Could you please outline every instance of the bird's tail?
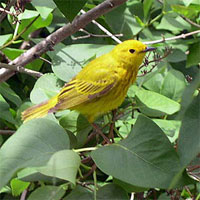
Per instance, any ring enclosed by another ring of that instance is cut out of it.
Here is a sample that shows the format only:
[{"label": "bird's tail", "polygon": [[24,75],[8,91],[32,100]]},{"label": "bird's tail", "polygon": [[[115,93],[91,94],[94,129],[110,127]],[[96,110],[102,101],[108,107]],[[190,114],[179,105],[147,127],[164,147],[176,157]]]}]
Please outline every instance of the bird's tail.
[{"label": "bird's tail", "polygon": [[54,97],[47,101],[41,103],[37,105],[31,107],[27,109],[23,112],[22,113],[22,119],[24,122],[35,118],[39,118],[44,116],[48,114],[50,111],[51,113],[51,109],[54,108],[57,103],[57,96]]}]

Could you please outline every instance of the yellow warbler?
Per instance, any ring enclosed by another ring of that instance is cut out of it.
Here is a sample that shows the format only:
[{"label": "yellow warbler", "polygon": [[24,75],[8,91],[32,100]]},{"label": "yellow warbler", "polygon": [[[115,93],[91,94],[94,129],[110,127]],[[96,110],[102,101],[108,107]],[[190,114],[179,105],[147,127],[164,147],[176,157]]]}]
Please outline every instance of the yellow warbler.
[{"label": "yellow warbler", "polygon": [[71,81],[65,84],[65,85],[58,94],[49,100],[42,103],[29,108],[22,113],[22,119],[25,121],[35,118],[42,117],[49,113],[58,111],[66,109],[74,110],[78,111],[87,117],[88,121],[92,123],[98,116],[114,109],[121,105],[121,104],[125,98],[128,89],[131,84],[135,81],[138,71],[139,67],[142,63],[146,52],[154,50],[156,48],[148,47],[140,41],[134,40],[127,40],[122,43],[117,45],[113,50],[108,53],[101,56],[95,59],[85,66]]}]

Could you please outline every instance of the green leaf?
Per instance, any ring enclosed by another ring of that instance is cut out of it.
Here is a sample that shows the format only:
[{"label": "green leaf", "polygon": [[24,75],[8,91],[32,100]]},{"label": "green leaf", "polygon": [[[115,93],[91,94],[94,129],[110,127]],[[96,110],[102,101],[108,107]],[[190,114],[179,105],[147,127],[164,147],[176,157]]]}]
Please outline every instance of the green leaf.
[{"label": "green leaf", "polygon": [[118,185],[123,188],[123,189],[129,193],[136,192],[143,192],[148,190],[148,188],[144,188],[135,186],[124,182],[114,178],[113,183]]},{"label": "green leaf", "polygon": [[183,3],[186,5],[184,6],[188,6],[195,0],[183,0]]},{"label": "green leaf", "polygon": [[173,49],[173,52],[167,57],[167,61],[170,62],[175,63],[186,60],[187,56],[186,56],[185,52],[181,51],[183,50],[177,49]]},{"label": "green leaf", "polygon": [[113,184],[106,184],[106,185],[100,188],[97,192],[97,200],[109,200],[107,199],[112,200],[127,200],[129,199],[128,195],[124,189],[117,185]]},{"label": "green leaf", "polygon": [[[162,130],[168,137],[168,139],[172,142],[174,142],[178,137],[180,129],[181,123],[180,121],[176,120],[170,120],[156,119],[152,119]],[[118,130],[121,135],[126,137],[128,133],[129,134],[130,133],[132,125],[134,125],[137,119],[129,117],[125,120],[126,119],[120,120],[118,120],[115,124],[116,127],[119,127],[119,130]]]},{"label": "green leaf", "polygon": [[17,106],[19,107],[20,106],[22,102],[20,98],[10,87],[7,83],[4,82],[0,84],[0,94],[2,94],[5,98],[9,100]]},{"label": "green leaf", "polygon": [[134,1],[127,1],[127,6],[129,10],[133,17],[134,16],[138,16],[142,21],[144,18],[144,10],[143,6],[144,6],[142,2]]},{"label": "green leaf", "polygon": [[182,119],[184,115],[186,110],[193,100],[195,91],[197,91],[197,90],[200,86],[200,73],[196,73],[198,74],[196,75],[194,80],[192,81],[190,85],[187,86],[183,94],[181,104],[181,109],[178,116],[179,119]]},{"label": "green leaf", "polygon": [[39,13],[37,11],[33,10],[31,10],[25,9],[25,11],[19,14],[18,19],[20,20],[24,20],[32,18],[37,17]]},{"label": "green leaf", "polygon": [[190,25],[179,16],[175,15],[175,13],[171,13],[173,14],[165,14],[164,17],[162,17],[160,24],[156,26],[156,29],[162,29],[174,32],[179,32],[183,30],[184,29],[190,29]]},{"label": "green leaf", "polygon": [[181,5],[173,5],[171,6],[173,11],[179,13],[177,14],[183,15],[188,18],[192,19],[193,18],[197,15],[198,11],[196,9],[189,7],[188,7]]},{"label": "green leaf", "polygon": [[[169,135],[169,140],[170,138],[170,137],[174,137],[176,134],[176,138],[177,137],[180,130],[181,122],[177,120],[169,120],[157,119],[153,119],[153,120],[162,130],[168,137]],[[172,142],[171,139],[170,141]]]},{"label": "green leaf", "polygon": [[28,198],[28,200],[46,200],[44,199],[53,200],[58,200],[62,199],[63,195],[64,197],[65,191],[62,187],[56,186],[43,186],[41,187],[40,187],[33,191]]},{"label": "green leaf", "polygon": [[12,192],[10,187],[6,186],[4,187],[0,190],[0,194],[3,193],[8,193],[8,194]]},{"label": "green leaf", "polygon": [[17,178],[23,181],[29,182],[40,181],[46,181],[44,182],[55,184],[61,182],[61,179],[59,179],[55,177],[51,178],[53,177],[47,176],[45,175],[40,173],[37,169],[37,167],[29,167],[25,168],[21,170],[17,173]]},{"label": "green leaf", "polygon": [[0,47],[4,45],[7,41],[11,40],[12,36],[12,34],[7,34],[3,35],[0,35]]},{"label": "green leaf", "polygon": [[180,169],[180,165],[178,156],[175,150],[165,135],[159,127],[151,120],[144,116],[140,115],[131,133],[128,137],[117,144],[114,144],[100,148],[92,152],[91,155],[93,159],[97,165],[103,172],[127,183],[131,184],[135,186],[144,187],[149,187],[168,188],[173,178]]},{"label": "green leaf", "polygon": [[0,118],[5,120],[9,122],[14,124],[15,122],[15,121],[9,109],[10,109],[9,105],[2,96],[0,93]]},{"label": "green leaf", "polygon": [[136,35],[142,28],[137,22],[134,16],[135,15],[139,17],[141,16],[135,14],[133,15],[127,7],[126,9],[126,4],[123,4],[105,15],[105,17],[106,21],[113,31],[113,33],[119,33],[119,32],[123,34],[123,39],[129,39],[133,37],[133,35]]},{"label": "green leaf", "polygon": [[[23,53],[25,52],[25,50],[12,48],[6,48],[2,50],[5,55],[10,59],[13,60],[18,57]],[[30,63],[26,65],[26,68],[31,69],[37,71],[39,71],[43,63],[44,62],[40,59],[37,59],[35,60]]]},{"label": "green leaf", "polygon": [[75,0],[77,1],[71,0],[54,0],[55,3],[59,9],[70,22],[73,21],[73,20],[75,17],[83,7],[87,1],[88,0]]},{"label": "green leaf", "polygon": [[56,7],[55,2],[54,4],[53,0],[35,0],[30,3],[36,8],[36,9],[40,14],[42,18],[42,19],[46,19],[48,16]]},{"label": "green leaf", "polygon": [[72,132],[75,132],[86,128],[90,125],[86,118],[82,115],[76,111],[72,111],[68,113],[60,119],[60,124],[66,129]]},{"label": "green leaf", "polygon": [[149,14],[149,12],[151,8],[154,1],[155,0],[144,0],[143,5],[144,15],[144,17],[146,20]]},{"label": "green leaf", "polygon": [[149,90],[151,90],[155,92],[160,93],[161,88],[163,83],[164,78],[162,74],[161,73],[158,73],[154,74],[154,75],[150,77],[150,79],[146,81],[143,85],[143,86]]},{"label": "green leaf", "polygon": [[171,115],[177,112],[180,108],[180,104],[162,95],[152,91],[149,91],[141,89],[136,92],[136,101],[138,106],[142,113],[143,113],[149,116],[153,116],[156,117],[166,115]]},{"label": "green leaf", "polygon": [[200,42],[197,43],[193,44],[192,44],[189,49],[189,55],[188,53],[187,58],[186,67],[188,68],[192,66],[197,65],[200,63],[200,55],[199,57],[200,51]]},{"label": "green leaf", "polygon": [[146,26],[145,25],[142,21],[138,16],[135,16],[135,18],[138,24],[142,27]]},{"label": "green leaf", "polygon": [[75,111],[71,111],[63,116],[59,121],[60,125],[64,127],[67,130],[71,132],[76,135],[76,139],[77,139],[75,148],[82,147],[87,139],[87,137],[92,128],[88,121],[84,116],[79,113]]},{"label": "green leaf", "polygon": [[51,73],[47,74],[46,74],[39,78],[35,84],[33,89],[31,92],[30,97],[31,101],[35,104],[38,104],[49,99],[54,96],[60,91],[61,87],[63,84],[62,80],[61,82],[53,73],[49,74]]},{"label": "green leaf", "polygon": [[63,151],[59,151],[53,154],[49,160],[45,165],[45,166],[35,168],[39,171],[39,172],[45,175],[55,177],[72,182],[75,186],[76,176],[80,163],[80,157],[74,151],[70,150],[61,150]]},{"label": "green leaf", "polygon": [[[21,37],[25,38],[23,39],[28,39],[29,34],[41,28],[49,26],[51,24],[53,17],[54,16],[50,13],[45,19],[40,16],[39,17],[22,35]],[[18,29],[18,34],[22,32],[39,14],[37,11],[34,11],[26,9],[25,10],[22,14],[19,15],[19,20],[20,18],[21,22]]]},{"label": "green leaf", "polygon": [[14,196],[18,196],[26,189],[27,189],[30,184],[29,182],[25,182],[17,179],[15,178],[16,179],[12,179],[10,183],[12,191],[12,195]]},{"label": "green leaf", "polygon": [[0,163],[1,161],[0,170],[0,188],[6,184],[16,171],[22,168],[29,167],[44,166],[55,152],[66,149],[69,149],[70,145],[69,139],[64,129],[54,122],[50,120],[44,119],[34,119],[24,124],[17,130],[15,134],[8,139],[3,145],[0,151]]},{"label": "green leaf", "polygon": [[69,195],[68,195],[64,198],[62,199],[65,200],[94,200],[94,196],[92,192],[86,188],[82,187],[78,185],[79,186],[74,187],[76,188],[72,190]]},{"label": "green leaf", "polygon": [[161,90],[161,94],[165,95],[166,96],[171,99],[176,100],[174,101],[179,101],[181,98],[185,88],[186,88],[186,81],[184,75],[179,71],[172,69],[167,73],[167,74],[164,79]]},{"label": "green leaf", "polygon": [[161,193],[158,198],[158,200],[171,200],[171,198],[168,193]]},{"label": "green leaf", "polygon": [[182,163],[182,165],[186,167],[199,153],[200,147],[200,99],[200,95],[198,95],[198,96],[194,98],[192,102],[188,107],[183,118],[178,143],[178,154],[180,155],[180,159]]},{"label": "green leaf", "polygon": [[55,73],[57,77],[66,82],[70,80],[81,70],[83,65],[85,65],[89,58],[96,56],[99,57],[99,56],[108,52],[113,48],[113,45],[104,45],[84,44],[73,44],[75,45],[62,46],[60,45],[57,49],[55,46],[55,50],[54,52],[50,52],[47,54],[51,57],[52,61],[52,69],[54,73]]}]

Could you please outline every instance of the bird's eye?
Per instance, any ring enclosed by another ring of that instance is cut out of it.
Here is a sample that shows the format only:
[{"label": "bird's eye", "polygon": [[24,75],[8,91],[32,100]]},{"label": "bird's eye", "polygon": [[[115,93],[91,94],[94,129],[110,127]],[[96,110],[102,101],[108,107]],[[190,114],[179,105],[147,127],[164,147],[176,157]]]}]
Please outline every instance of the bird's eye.
[{"label": "bird's eye", "polygon": [[134,49],[129,49],[129,52],[133,54],[135,51]]}]

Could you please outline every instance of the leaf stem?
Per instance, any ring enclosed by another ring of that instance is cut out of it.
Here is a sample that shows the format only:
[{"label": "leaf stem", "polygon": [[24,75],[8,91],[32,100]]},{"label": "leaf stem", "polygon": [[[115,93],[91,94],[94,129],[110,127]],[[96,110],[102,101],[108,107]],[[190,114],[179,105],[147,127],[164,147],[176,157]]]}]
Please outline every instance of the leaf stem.
[{"label": "leaf stem", "polygon": [[17,35],[18,31],[20,23],[19,24],[19,20],[16,24],[15,31],[14,30],[13,40]]},{"label": "leaf stem", "polygon": [[72,150],[77,153],[87,151],[93,151],[97,149],[97,147],[85,147],[87,148],[74,149]]},{"label": "leaf stem", "polygon": [[83,175],[80,168],[79,167],[78,171],[81,178],[83,178]]},{"label": "leaf stem", "polygon": [[11,44],[16,40],[29,29],[34,22],[38,19],[40,15],[39,15],[33,19],[30,23],[30,24],[27,25],[18,35],[14,36],[12,40],[11,39],[8,43],[4,44],[1,48],[0,46],[0,50],[4,49],[5,48]]},{"label": "leaf stem", "polygon": [[165,13],[162,13],[160,14],[154,18],[149,22],[147,26],[150,26],[151,25],[156,21],[161,18],[164,14]]},{"label": "leaf stem", "polygon": [[91,170],[91,167],[89,167],[86,165],[82,163],[79,165],[81,166],[85,169],[87,170]]},{"label": "leaf stem", "polygon": [[94,200],[97,200],[97,179],[96,172],[95,169],[93,173],[94,185]]}]

